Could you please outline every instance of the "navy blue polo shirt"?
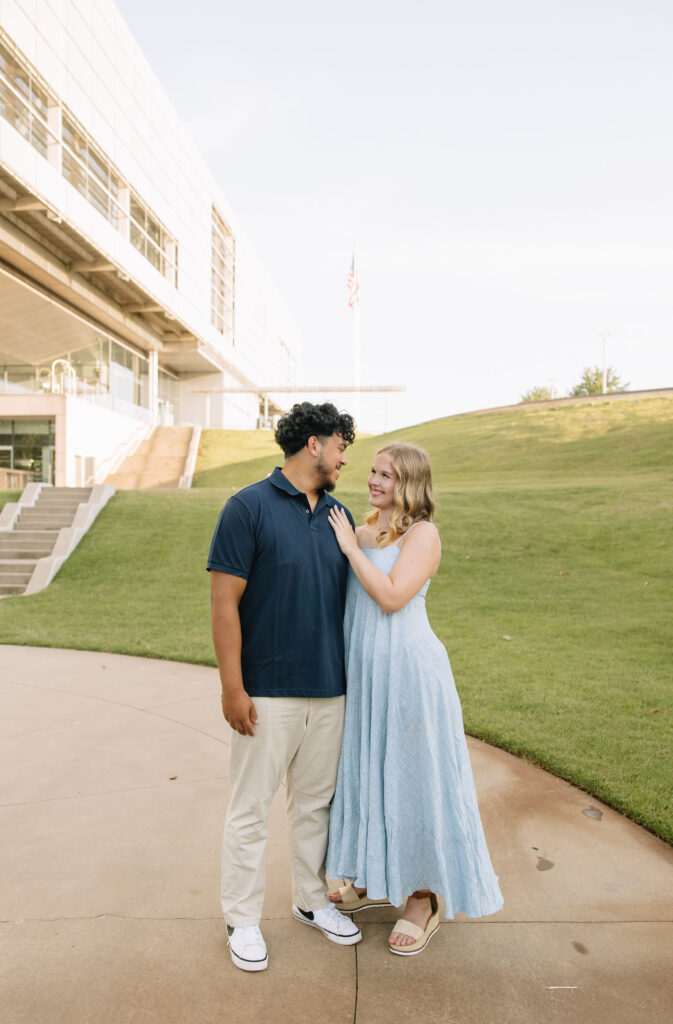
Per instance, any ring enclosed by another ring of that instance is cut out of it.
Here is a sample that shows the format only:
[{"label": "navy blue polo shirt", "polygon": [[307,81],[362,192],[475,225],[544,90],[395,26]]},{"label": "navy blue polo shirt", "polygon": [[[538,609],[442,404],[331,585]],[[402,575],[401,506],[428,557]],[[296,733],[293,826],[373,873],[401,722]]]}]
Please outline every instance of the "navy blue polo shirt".
[{"label": "navy blue polo shirt", "polygon": [[239,605],[242,634],[242,670],[244,687],[250,696],[283,697],[333,697],[345,693],[343,620],[348,562],[339,548],[328,517],[331,506],[345,507],[323,490],[312,513],[307,498],[276,468],[269,477],[245,488],[228,499],[218,518],[206,568],[240,577],[248,581]]}]

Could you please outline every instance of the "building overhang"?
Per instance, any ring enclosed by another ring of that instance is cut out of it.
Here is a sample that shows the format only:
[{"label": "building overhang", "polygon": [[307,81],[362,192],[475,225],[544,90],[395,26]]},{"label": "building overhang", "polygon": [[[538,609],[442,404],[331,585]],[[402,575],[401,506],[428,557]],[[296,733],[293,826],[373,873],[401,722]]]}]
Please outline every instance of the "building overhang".
[{"label": "building overhang", "polygon": [[[0,361],[12,361],[36,366],[53,361],[63,355],[93,345],[103,334],[128,345],[130,339],[120,332],[110,330],[108,325],[85,315],[62,299],[46,291],[0,264]],[[192,339],[162,345],[160,352],[162,364],[177,373],[210,373],[223,369],[218,363],[216,353]]]},{"label": "building overhang", "polygon": [[[96,332],[106,334],[146,355],[155,350],[163,367],[179,375],[225,372],[245,386],[253,383],[163,302],[101,250],[16,177],[6,165],[0,164],[0,309],[0,324],[10,337],[17,338],[26,315],[31,337],[30,351],[47,353],[47,359],[88,344]],[[67,329],[69,342],[60,348]],[[9,292],[18,288],[13,298]]]}]

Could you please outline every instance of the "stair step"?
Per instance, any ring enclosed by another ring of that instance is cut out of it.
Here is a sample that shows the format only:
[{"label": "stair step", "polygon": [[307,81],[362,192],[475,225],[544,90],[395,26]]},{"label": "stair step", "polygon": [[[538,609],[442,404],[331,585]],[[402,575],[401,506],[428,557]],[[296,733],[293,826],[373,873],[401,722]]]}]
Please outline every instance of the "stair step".
[{"label": "stair step", "polygon": [[21,510],[21,514],[30,513],[34,515],[51,516],[65,516],[74,517],[81,503],[67,504],[47,503],[39,502],[30,508]]},{"label": "stair step", "polygon": [[180,474],[183,468],[186,456],[163,456],[159,457],[153,456],[132,456],[127,459],[123,465],[123,472],[143,472],[147,471],[156,472],[166,470]]},{"label": "stair step", "polygon": [[24,593],[26,584],[24,583],[0,583],[0,595],[18,595]]},{"label": "stair step", "polygon": [[25,521],[33,521],[40,520],[53,521],[65,519],[73,519],[75,515],[76,509],[68,510],[64,512],[58,511],[51,511],[48,509],[37,507],[34,509],[30,509],[21,511],[18,518]]},{"label": "stair step", "polygon": [[179,481],[179,477],[175,476],[171,478],[163,474],[136,473],[138,474],[128,473],[130,474],[116,474],[114,478],[109,478],[109,482],[113,484],[116,488],[121,490],[132,489],[154,489],[162,487],[168,489],[174,489],[178,487]]},{"label": "stair step", "polygon": [[147,442],[140,446],[129,458],[139,455],[148,455],[152,457],[182,457],[188,450],[189,445],[164,444],[158,445]]},{"label": "stair step", "polygon": [[19,516],[17,522],[23,522],[32,524],[40,522],[47,524],[46,528],[51,528],[51,523],[56,528],[60,528],[61,525],[71,525],[75,517],[75,512],[52,514],[43,510],[40,516],[29,517],[25,520],[23,516]]},{"label": "stair step", "polygon": [[88,499],[86,496],[79,497],[63,496],[59,495],[51,496],[45,496],[39,495],[37,501],[37,505],[42,505],[50,507],[76,507],[82,503],[86,503]]},{"label": "stair step", "polygon": [[32,576],[32,571],[21,573],[8,573],[0,571],[0,587],[7,585],[20,585],[24,587],[29,583]]},{"label": "stair step", "polygon": [[77,490],[48,488],[41,490],[38,496],[38,500],[73,502],[77,502],[86,501],[90,495],[92,489]]},{"label": "stair step", "polygon": [[26,521],[19,519],[14,526],[14,532],[31,532],[37,530],[47,530],[57,533],[61,528],[71,527],[73,519],[33,519]]},{"label": "stair step", "polygon": [[32,506],[33,509],[38,509],[42,508],[51,512],[62,510],[69,511],[77,509],[83,502],[75,501],[66,501],[62,499],[57,500],[57,499],[48,500],[40,498],[34,507]]},{"label": "stair step", "polygon": [[53,550],[53,545],[38,547],[34,545],[22,545],[18,544],[11,547],[0,546],[0,559],[18,559],[22,560],[27,559],[35,561],[41,558],[49,556]]},{"label": "stair step", "polygon": [[18,541],[23,544],[50,544],[52,548],[56,542],[59,527],[52,529],[24,529],[16,530],[15,525],[13,529],[4,529],[0,531],[0,544],[5,544],[14,541]]}]

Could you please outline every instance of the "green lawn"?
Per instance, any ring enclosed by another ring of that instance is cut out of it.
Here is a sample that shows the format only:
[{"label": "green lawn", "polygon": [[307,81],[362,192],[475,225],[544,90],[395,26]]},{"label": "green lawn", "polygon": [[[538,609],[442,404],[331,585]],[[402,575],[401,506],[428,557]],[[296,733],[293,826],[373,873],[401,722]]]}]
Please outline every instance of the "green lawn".
[{"label": "green lawn", "polygon": [[16,491],[0,490],[0,512],[5,503],[18,501],[21,493],[20,491]]},{"label": "green lawn", "polygon": [[[517,410],[448,418],[389,435],[423,444],[433,457],[439,504],[438,520],[443,542],[443,564],[430,589],[429,608],[433,626],[449,650],[469,732],[522,755],[577,784],[673,843],[671,640],[673,618],[671,532],[673,497],[673,398]],[[122,492],[112,500],[49,588],[33,597],[0,600],[0,641],[97,649],[213,664],[208,622],[208,579],[203,567],[219,507],[232,491],[265,474],[280,461],[269,433],[206,432],[192,492]],[[368,438],[354,445],[338,493],[359,519],[366,511],[366,471],[380,439]]]}]

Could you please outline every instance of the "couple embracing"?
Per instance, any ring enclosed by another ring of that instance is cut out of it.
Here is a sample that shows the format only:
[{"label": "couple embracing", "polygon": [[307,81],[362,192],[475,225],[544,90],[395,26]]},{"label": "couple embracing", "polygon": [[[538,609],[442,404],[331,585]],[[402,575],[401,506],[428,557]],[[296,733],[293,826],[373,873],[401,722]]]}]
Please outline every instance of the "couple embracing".
[{"label": "couple embracing", "polygon": [[[411,444],[390,444],[376,453],[368,483],[372,511],[356,531],[349,511],[331,496],[355,435],[353,418],[329,404],[300,403],[279,421],[275,437],[285,456],[283,467],[229,498],[220,515],[209,553],[213,637],[222,685],[222,711],[232,731],[230,762],[231,795],[224,828],[221,898],[233,963],[247,972],[265,969],[269,958],[260,927],[265,886],[264,866],[270,803],[285,778],[293,871],[293,917],[340,945],[353,945],[363,936],[349,914],[371,906],[406,905],[388,940],[391,953],[409,956],[421,951],[439,926],[438,895],[444,899],[447,919],[460,911],[474,918],[498,911],[503,902],[484,839],[457,696],[446,651],[428,625],[424,595],[440,561],[440,541],[435,525],[430,466],[426,454]],[[329,893],[326,873],[347,883]]]}]

